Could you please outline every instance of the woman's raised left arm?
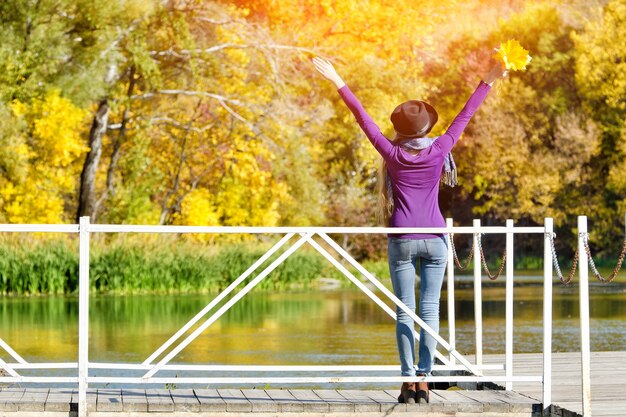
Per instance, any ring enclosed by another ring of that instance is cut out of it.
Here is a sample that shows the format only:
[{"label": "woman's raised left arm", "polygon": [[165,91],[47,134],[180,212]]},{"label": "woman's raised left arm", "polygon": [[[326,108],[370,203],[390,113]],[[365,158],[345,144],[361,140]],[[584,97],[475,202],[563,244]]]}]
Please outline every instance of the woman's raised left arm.
[{"label": "woman's raised left arm", "polygon": [[314,57],[312,61],[316,69],[323,77],[332,82],[333,82],[338,90],[344,86],[345,86],[345,83],[338,74],[331,63],[328,61],[318,57]]},{"label": "woman's raised left arm", "polygon": [[318,72],[325,78],[332,82],[337,88],[339,94],[346,105],[355,117],[357,122],[372,144],[382,157],[387,161],[393,149],[393,145],[382,133],[380,129],[365,110],[355,95],[353,94],[345,83],[337,73],[333,66],[329,61],[319,58],[314,58],[313,63]]}]

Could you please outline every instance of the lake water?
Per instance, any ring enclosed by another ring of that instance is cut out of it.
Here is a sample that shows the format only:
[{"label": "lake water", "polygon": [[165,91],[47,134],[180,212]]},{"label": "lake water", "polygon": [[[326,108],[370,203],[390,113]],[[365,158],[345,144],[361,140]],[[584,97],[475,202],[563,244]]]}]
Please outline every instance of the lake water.
[{"label": "lake water", "polygon": [[[397,360],[393,320],[360,291],[337,290],[329,291],[314,290],[303,292],[251,292],[178,355],[175,362],[230,364],[288,365],[303,364],[376,364],[395,365]],[[100,296],[90,299],[90,362],[142,362],[155,350],[210,301],[215,295],[144,295],[140,296]],[[11,298],[0,298],[0,337],[26,359],[35,362],[77,361],[78,302],[76,297],[47,297]],[[593,351],[626,350],[626,290],[621,284],[591,286],[591,345]],[[542,347],[542,286],[525,285],[515,288],[515,317],[514,352],[540,352]],[[579,351],[578,288],[555,285],[554,290],[553,317],[553,351]],[[500,287],[483,287],[484,336],[483,349],[485,353],[504,353],[504,289]],[[456,290],[457,332],[457,346],[460,353],[474,353],[473,289]],[[442,310],[442,336],[447,339],[447,320],[445,306]],[[1,358],[9,361],[9,356],[2,351]],[[445,290],[441,300],[446,300]]]}]

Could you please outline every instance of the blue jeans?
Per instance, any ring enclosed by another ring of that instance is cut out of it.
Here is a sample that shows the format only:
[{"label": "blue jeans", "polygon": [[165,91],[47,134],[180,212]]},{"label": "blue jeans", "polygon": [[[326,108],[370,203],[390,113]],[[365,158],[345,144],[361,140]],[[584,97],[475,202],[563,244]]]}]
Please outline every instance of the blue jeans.
[{"label": "blue jeans", "polygon": [[[447,262],[447,237],[441,237],[430,239],[412,239],[388,238],[388,257],[391,279],[395,295],[414,312],[416,307],[415,287],[417,259],[420,259],[420,294],[419,317],[432,328],[435,332],[439,333],[439,315],[440,295]],[[412,376],[416,375],[415,362],[414,320],[397,306],[396,336],[401,365],[402,376]],[[417,374],[431,375],[437,341],[421,328],[420,334],[419,353],[419,362],[417,366]]]}]

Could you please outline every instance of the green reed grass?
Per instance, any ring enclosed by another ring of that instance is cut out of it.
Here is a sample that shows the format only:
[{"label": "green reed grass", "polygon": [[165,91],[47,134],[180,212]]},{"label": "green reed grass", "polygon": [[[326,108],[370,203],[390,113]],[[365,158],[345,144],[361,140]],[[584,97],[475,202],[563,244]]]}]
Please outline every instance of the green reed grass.
[{"label": "green reed grass", "polygon": [[[90,283],[92,292],[119,294],[216,292],[225,288],[265,253],[271,243],[263,241],[236,243],[232,241],[196,242],[170,235],[142,237],[93,237],[90,249]],[[73,237],[51,239],[38,237],[22,238],[9,237],[0,235],[0,295],[74,294],[78,292],[78,241]],[[352,285],[345,276],[311,248],[303,247],[292,255],[257,286],[264,290],[278,290],[310,287],[318,277],[333,278],[348,288]],[[386,259],[378,260],[363,260],[363,266],[387,284],[390,278]],[[542,258],[527,256],[516,260],[516,269],[529,270],[541,270]],[[280,252],[264,263],[248,281],[279,256]],[[492,270],[499,266],[499,259],[490,259],[490,266]],[[349,268],[358,279],[364,279],[355,269]]]},{"label": "green reed grass", "polygon": [[61,294],[75,291],[78,283],[78,256],[74,254],[69,244],[62,241],[52,241],[45,244],[40,244],[29,247],[27,244],[9,245],[3,242],[0,246],[0,292],[7,294]]},{"label": "green reed grass", "polygon": [[[197,244],[172,239],[145,241],[93,241],[90,251],[90,288],[98,293],[120,293],[213,292],[225,288],[265,253],[269,245],[262,243],[249,243],[213,245]],[[38,241],[0,241],[0,294],[23,295],[48,294],[70,294],[78,292],[78,252],[77,241],[70,239]],[[307,286],[315,279],[324,275],[325,262],[316,252],[302,248],[292,255],[257,286],[263,289],[281,289]],[[278,255],[267,261],[257,270],[257,274],[275,259]]]}]

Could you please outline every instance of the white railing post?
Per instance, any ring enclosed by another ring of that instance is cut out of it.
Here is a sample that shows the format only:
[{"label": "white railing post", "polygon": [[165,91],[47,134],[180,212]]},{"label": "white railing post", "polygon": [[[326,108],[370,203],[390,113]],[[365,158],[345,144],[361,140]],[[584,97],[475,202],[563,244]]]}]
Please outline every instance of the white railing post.
[{"label": "white railing post", "polygon": [[551,358],[552,342],[552,269],[552,254],[551,247],[553,228],[553,218],[545,218],[544,223],[545,232],[544,235],[544,299],[543,307],[544,333],[543,359],[543,407],[544,415],[549,415],[549,411],[551,404],[551,385],[552,379],[551,370],[552,356]]},{"label": "white railing post", "polygon": [[[447,274],[447,292],[448,316],[449,338],[449,343],[452,349],[456,349],[455,336],[455,305],[454,282],[454,255],[452,249],[453,241],[452,243],[453,233],[448,234],[448,251]],[[446,218],[446,225],[449,229],[453,227],[453,218]],[[450,351],[449,360],[451,365],[453,365],[457,362]]]},{"label": "white railing post", "polygon": [[86,396],[87,390],[88,365],[89,307],[89,227],[90,221],[90,217],[80,217],[79,228],[79,335],[78,358],[78,377],[79,389],[78,412],[79,417],[87,417],[87,400]]},{"label": "white railing post", "polygon": [[514,259],[514,222],[511,218],[506,221],[506,227],[511,230],[506,233],[506,272],[505,276],[506,280],[505,307],[505,324],[506,328],[505,341],[505,373],[507,380],[505,386],[506,390],[513,390],[513,384],[511,378],[513,375],[513,337],[514,319],[513,315]]},{"label": "white railing post", "polygon": [[579,266],[579,288],[581,343],[582,399],[582,406],[583,416],[587,417],[591,417],[591,394],[590,371],[590,325],[589,302],[588,263],[588,257],[585,248],[585,240],[588,231],[587,216],[578,216],[578,240]]},{"label": "white railing post", "polygon": [[[474,260],[474,305],[476,337],[476,365],[482,365],[483,359],[482,338],[483,334],[482,317],[482,279],[481,266],[480,245],[479,241],[480,237],[480,231],[473,234]],[[481,223],[480,219],[473,219],[473,225],[476,229],[481,227]]]}]

